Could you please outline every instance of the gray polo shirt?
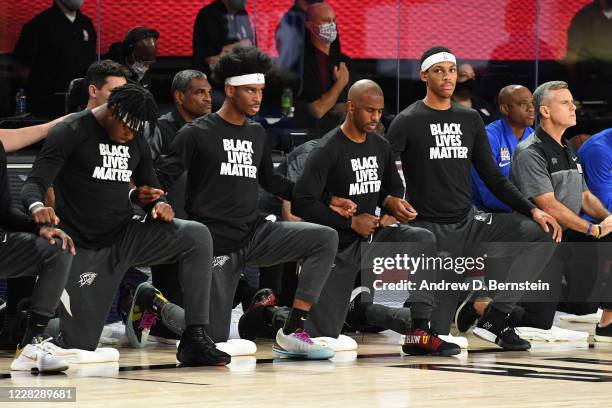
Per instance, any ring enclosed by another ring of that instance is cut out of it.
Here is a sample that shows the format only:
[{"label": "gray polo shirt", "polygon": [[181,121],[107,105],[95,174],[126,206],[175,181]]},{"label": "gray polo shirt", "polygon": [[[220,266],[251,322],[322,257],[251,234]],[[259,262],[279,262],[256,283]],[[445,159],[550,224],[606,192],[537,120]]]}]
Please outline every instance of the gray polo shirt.
[{"label": "gray polo shirt", "polygon": [[546,193],[553,192],[556,199],[578,215],[582,207],[582,193],[589,190],[584,178],[581,162],[575,151],[564,141],[563,146],[558,143],[540,127],[535,132],[522,142],[518,144],[512,158],[510,178],[517,187],[530,199]]}]

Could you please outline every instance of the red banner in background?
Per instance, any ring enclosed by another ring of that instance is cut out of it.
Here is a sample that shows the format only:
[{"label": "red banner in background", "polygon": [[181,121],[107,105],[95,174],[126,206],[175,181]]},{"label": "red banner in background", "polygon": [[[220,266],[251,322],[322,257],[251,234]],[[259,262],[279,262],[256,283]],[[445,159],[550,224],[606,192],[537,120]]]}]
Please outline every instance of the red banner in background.
[{"label": "red banner in background", "polygon": [[[443,0],[434,2],[425,0],[378,0],[374,2],[359,0],[328,0],[336,12],[343,52],[354,58],[398,58],[398,36],[399,38],[399,58],[417,59],[427,47],[443,44],[451,48],[460,58],[488,60],[535,60],[536,13],[534,0],[470,1]],[[138,25],[145,25],[160,31],[159,56],[191,56],[193,24],[198,11],[212,0],[148,0],[144,2],[109,0],[100,0],[101,51],[105,53],[113,42],[120,41],[129,29]],[[563,59],[565,55],[568,28],[573,17],[589,0],[540,0],[540,59]],[[52,0],[21,0],[17,2],[4,1],[0,8],[0,53],[11,53],[24,23],[51,4]],[[248,0],[247,9],[256,27],[258,46],[272,55],[276,55],[273,32],[282,16],[294,0]],[[85,0],[82,10],[98,26],[98,1]]]}]

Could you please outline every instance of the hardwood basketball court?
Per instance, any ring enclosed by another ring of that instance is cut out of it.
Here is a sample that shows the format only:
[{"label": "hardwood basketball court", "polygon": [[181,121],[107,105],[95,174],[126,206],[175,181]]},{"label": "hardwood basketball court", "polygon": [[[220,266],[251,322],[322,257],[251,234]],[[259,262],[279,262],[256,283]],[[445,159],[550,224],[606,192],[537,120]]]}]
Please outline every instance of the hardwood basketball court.
[{"label": "hardwood basketball court", "polygon": [[[175,348],[168,345],[150,344],[143,350],[120,348],[120,363],[72,365],[67,374],[36,376],[26,373],[11,373],[9,369],[11,353],[5,353],[0,365],[0,387],[76,387],[76,402],[53,403],[1,402],[0,406],[33,407],[71,406],[76,407],[109,407],[118,406],[135,408],[162,407],[344,407],[548,407],[611,406],[612,388],[605,383],[612,382],[612,344],[532,342],[534,348],[528,352],[504,352],[468,334],[470,349],[455,357],[400,357],[399,335],[388,331],[381,334],[354,336],[359,344],[358,352],[341,352],[331,361],[295,361],[272,359],[271,342],[258,341],[257,357],[235,357],[229,367],[177,368],[175,362]],[[594,324],[571,323],[561,327],[593,332]]]}]

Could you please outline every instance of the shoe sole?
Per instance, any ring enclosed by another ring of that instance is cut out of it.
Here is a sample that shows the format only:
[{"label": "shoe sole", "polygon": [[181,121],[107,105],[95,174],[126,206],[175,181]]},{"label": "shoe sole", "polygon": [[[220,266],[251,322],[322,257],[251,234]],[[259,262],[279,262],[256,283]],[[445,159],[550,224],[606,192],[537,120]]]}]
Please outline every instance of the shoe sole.
[{"label": "shoe sole", "polygon": [[26,371],[35,373],[39,373],[60,372],[65,371],[69,369],[69,365],[60,366],[52,368],[46,368],[41,370],[34,365],[30,364],[24,364],[24,365],[12,363],[10,367],[10,371]]},{"label": "shoe sole", "polygon": [[177,359],[178,362],[181,367],[202,367],[206,366],[211,367],[220,367],[225,366],[231,363],[231,361],[229,362],[224,362],[216,363],[212,364],[207,362],[181,362],[181,361]]},{"label": "shoe sole", "polygon": [[455,326],[459,332],[465,333],[466,332],[472,327],[473,327],[477,319],[475,319],[473,323],[466,329],[462,330],[459,328],[458,319],[460,313],[463,309],[470,301],[472,297],[472,295],[476,293],[477,292],[473,291],[468,294],[468,295],[460,305],[457,309],[454,318],[454,322]]},{"label": "shoe sole", "polygon": [[131,318],[133,309],[134,309],[136,298],[137,300],[139,290],[143,287],[146,286],[146,282],[139,284],[135,291],[130,308],[130,312],[128,313],[125,332],[130,344],[134,348],[143,348],[147,345],[148,337],[149,333],[143,330],[140,341],[138,341],[137,337],[133,329],[133,326]]},{"label": "shoe sole", "polygon": [[277,347],[273,346],[272,350],[274,356],[278,358],[293,359],[316,360],[327,360],[334,357],[335,353],[323,353],[319,354],[313,353],[299,353],[291,352],[277,348]]},{"label": "shoe sole", "polygon": [[477,327],[473,329],[473,334],[482,339],[497,345],[505,350],[512,351],[528,351],[531,347],[531,343],[527,346],[514,346],[505,344],[501,344],[497,342],[497,336],[493,333],[487,330]]},{"label": "shoe sole", "polygon": [[595,335],[594,338],[595,341],[605,343],[612,343],[612,336],[607,336]]},{"label": "shoe sole", "polygon": [[448,357],[460,354],[462,349],[456,350],[449,350],[434,352],[430,352],[426,350],[420,349],[415,349],[414,352],[408,352],[404,351],[403,346],[400,352],[400,355],[405,356],[437,356]]}]

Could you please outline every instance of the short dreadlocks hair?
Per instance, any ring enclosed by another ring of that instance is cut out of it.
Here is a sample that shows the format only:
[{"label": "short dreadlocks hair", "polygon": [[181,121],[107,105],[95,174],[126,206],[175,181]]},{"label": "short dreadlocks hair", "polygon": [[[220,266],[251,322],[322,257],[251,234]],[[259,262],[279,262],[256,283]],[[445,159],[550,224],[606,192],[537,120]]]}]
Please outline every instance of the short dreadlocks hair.
[{"label": "short dreadlocks hair", "polygon": [[224,54],[213,68],[213,79],[219,83],[223,84],[227,78],[235,76],[257,73],[267,74],[272,66],[272,61],[270,57],[254,46],[235,46],[230,53]]},{"label": "short dreadlocks hair", "polygon": [[112,90],[108,99],[108,108],[113,111],[116,117],[123,121],[127,127],[135,131],[142,129],[146,123],[155,124],[158,113],[158,108],[153,96],[149,91],[136,84],[128,83]]}]

